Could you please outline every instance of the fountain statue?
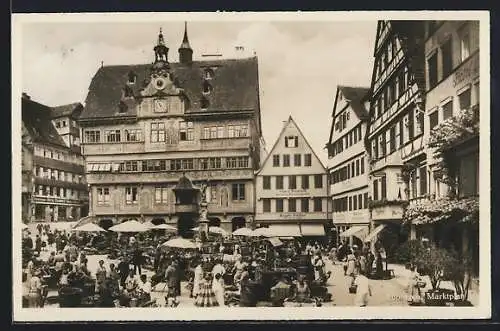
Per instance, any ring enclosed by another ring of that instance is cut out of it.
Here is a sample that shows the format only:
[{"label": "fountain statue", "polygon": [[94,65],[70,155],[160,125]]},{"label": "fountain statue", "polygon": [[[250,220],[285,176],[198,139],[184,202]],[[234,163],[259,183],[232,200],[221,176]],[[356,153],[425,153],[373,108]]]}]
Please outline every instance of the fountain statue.
[{"label": "fountain statue", "polygon": [[206,193],[208,188],[208,184],[205,182],[201,184],[200,193],[201,191],[201,197],[199,205],[199,219],[198,223],[199,229],[199,233],[202,240],[203,241],[205,241],[208,236],[208,225],[209,221],[207,217],[208,210],[207,209],[207,195]]}]

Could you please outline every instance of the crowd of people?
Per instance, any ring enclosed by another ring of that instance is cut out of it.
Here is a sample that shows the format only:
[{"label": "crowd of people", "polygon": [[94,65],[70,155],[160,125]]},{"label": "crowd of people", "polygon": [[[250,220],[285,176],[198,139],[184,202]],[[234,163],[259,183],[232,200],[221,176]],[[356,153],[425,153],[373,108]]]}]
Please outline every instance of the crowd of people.
[{"label": "crowd of people", "polygon": [[[333,263],[341,263],[351,291],[355,294],[355,306],[366,306],[372,293],[369,279],[383,279],[385,273],[383,264],[385,252],[378,250],[372,251],[366,247],[360,248],[343,242],[329,252],[319,242],[294,240],[284,240],[277,248],[262,239],[216,237],[206,242],[195,239],[196,249],[176,249],[163,246],[168,236],[150,236],[147,240],[154,240],[156,246],[146,255],[144,248],[144,238],[131,235],[108,238],[102,235],[77,234],[70,231],[51,229],[49,225],[38,224],[34,236],[27,230],[23,239],[23,250],[30,251],[24,265],[23,280],[25,291],[23,296],[26,307],[42,307],[47,294],[47,287],[53,286],[58,289],[59,301],[80,289],[80,297],[98,298],[91,304],[102,307],[126,307],[159,305],[158,295],[152,296],[153,292],[161,292],[160,297],[165,300],[161,305],[172,307],[179,306],[182,291],[191,299],[196,306],[255,306],[265,291],[273,305],[300,304],[311,304],[320,305],[328,296],[326,284],[332,272],[326,270],[325,258],[331,259]],[[107,239],[112,247],[118,247],[119,253],[113,251],[99,261],[97,267],[92,273],[89,269],[86,249]],[[45,261],[40,261],[39,256],[44,250],[48,256]],[[183,281],[187,284],[186,289],[180,288]],[[416,284],[410,291],[418,291]]]}]

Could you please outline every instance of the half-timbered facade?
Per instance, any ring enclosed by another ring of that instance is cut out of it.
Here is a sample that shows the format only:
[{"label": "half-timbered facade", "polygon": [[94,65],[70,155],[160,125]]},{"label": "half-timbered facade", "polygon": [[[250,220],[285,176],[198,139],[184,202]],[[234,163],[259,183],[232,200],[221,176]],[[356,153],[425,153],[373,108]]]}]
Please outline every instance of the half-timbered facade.
[{"label": "half-timbered facade", "polygon": [[[398,226],[401,222],[405,204],[410,199],[417,199],[428,194],[428,178],[424,140],[425,85],[424,66],[424,23],[416,21],[379,21],[374,52],[375,59],[371,85],[370,116],[366,142],[370,161],[370,182],[371,200],[370,204],[372,227],[383,226]],[[417,169],[409,187],[405,182],[405,170],[408,163],[414,164]]]}]

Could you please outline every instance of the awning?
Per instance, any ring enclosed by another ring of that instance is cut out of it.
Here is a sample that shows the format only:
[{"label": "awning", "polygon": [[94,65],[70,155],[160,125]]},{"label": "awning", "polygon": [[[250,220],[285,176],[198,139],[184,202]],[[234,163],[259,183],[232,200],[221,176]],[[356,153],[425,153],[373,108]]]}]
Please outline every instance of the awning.
[{"label": "awning", "polygon": [[269,231],[272,236],[279,237],[300,237],[301,235],[300,229],[298,224],[281,224],[279,225],[269,225]]},{"label": "awning", "polygon": [[302,236],[325,236],[325,232],[324,225],[320,224],[302,224],[300,225]]},{"label": "awning", "polygon": [[387,226],[384,224],[377,226],[370,234],[369,232],[368,236],[364,239],[364,242],[368,242],[372,241],[372,240],[377,238],[377,235]]},{"label": "awning", "polygon": [[345,231],[340,234],[341,237],[349,237],[354,236],[362,240],[366,237],[368,230],[367,226],[352,226],[352,227]]}]

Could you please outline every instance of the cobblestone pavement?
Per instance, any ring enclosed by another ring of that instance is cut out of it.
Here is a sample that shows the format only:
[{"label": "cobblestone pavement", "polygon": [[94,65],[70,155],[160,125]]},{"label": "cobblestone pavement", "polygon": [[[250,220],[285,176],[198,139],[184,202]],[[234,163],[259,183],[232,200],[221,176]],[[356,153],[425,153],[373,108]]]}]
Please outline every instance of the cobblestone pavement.
[{"label": "cobblestone pavement", "polygon": [[[404,288],[399,282],[394,279],[386,280],[374,280],[370,279],[369,281],[372,289],[372,296],[369,297],[368,306],[408,306],[406,293]],[[337,306],[353,306],[354,302],[355,294],[350,294],[348,289],[351,278],[344,275],[343,266],[339,263],[334,264],[329,260],[325,261],[326,269],[332,271],[332,275],[329,280],[327,285],[329,293],[332,293],[332,305]]]}]

